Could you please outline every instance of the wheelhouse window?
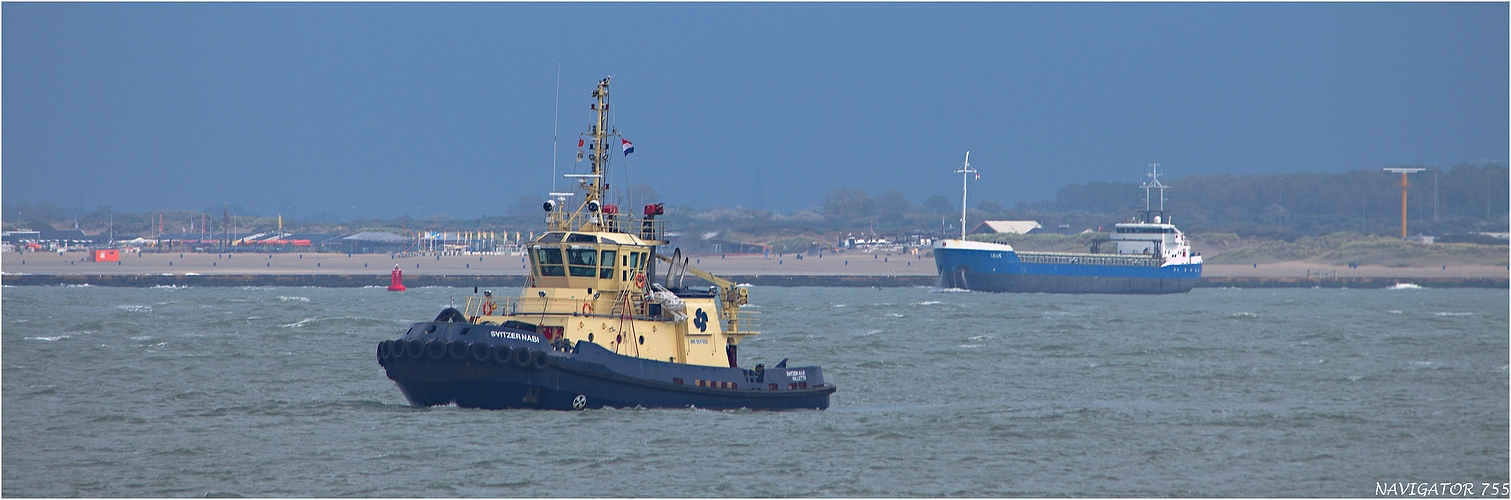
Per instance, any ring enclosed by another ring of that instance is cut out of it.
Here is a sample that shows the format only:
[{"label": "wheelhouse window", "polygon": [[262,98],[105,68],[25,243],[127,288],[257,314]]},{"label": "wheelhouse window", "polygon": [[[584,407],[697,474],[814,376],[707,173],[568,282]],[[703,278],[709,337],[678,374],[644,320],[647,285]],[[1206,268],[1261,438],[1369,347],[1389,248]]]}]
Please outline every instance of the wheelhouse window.
[{"label": "wheelhouse window", "polygon": [[571,247],[566,250],[567,254],[568,271],[570,276],[579,277],[593,277],[597,275],[597,250],[591,247]]},{"label": "wheelhouse window", "polygon": [[603,250],[601,253],[601,257],[600,261],[603,266],[600,272],[599,277],[602,279],[612,279],[613,275],[612,273],[616,256],[616,250]]},{"label": "wheelhouse window", "polygon": [[561,249],[556,247],[537,247],[534,255],[538,271],[540,276],[565,276],[565,268],[562,266],[563,260]]}]

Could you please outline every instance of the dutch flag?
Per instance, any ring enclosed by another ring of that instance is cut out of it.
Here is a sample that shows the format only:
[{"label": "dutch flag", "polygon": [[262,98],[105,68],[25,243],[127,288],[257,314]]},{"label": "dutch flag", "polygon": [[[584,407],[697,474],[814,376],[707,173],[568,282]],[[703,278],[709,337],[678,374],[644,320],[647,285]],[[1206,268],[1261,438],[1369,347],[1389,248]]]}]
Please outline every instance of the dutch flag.
[{"label": "dutch flag", "polygon": [[621,138],[622,143],[623,153],[626,156],[634,151],[633,144],[629,141]]}]

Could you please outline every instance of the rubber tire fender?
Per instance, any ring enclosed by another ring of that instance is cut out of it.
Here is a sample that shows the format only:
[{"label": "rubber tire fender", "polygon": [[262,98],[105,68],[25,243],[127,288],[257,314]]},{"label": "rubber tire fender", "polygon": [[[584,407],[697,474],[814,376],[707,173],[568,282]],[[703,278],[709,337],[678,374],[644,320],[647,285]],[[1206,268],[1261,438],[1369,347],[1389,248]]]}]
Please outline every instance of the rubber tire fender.
[{"label": "rubber tire fender", "polygon": [[513,362],[520,368],[528,368],[533,364],[531,359],[533,351],[525,347],[515,348],[512,358]]},{"label": "rubber tire fender", "polygon": [[376,352],[377,358],[381,361],[385,361],[391,357],[393,342],[390,340],[385,340],[378,343]]},{"label": "rubber tire fender", "polygon": [[425,347],[421,341],[415,340],[401,341],[399,342],[404,342],[405,346],[404,352],[407,357],[414,360],[421,359],[425,354]]},{"label": "rubber tire fender", "polygon": [[501,365],[509,365],[512,361],[513,350],[508,345],[495,345],[492,349],[492,355],[494,363]]},{"label": "rubber tire fender", "polygon": [[474,342],[469,345],[469,351],[468,351],[472,361],[482,363],[489,361],[492,355],[492,351],[488,345],[480,342]]},{"label": "rubber tire fender", "polygon": [[541,350],[542,351],[532,351],[530,358],[530,367],[535,370],[542,370],[547,367],[549,355],[545,351]]},{"label": "rubber tire fender", "polygon": [[425,350],[429,358],[436,360],[443,359],[447,354],[447,346],[445,342],[438,340],[433,340],[425,343]]},{"label": "rubber tire fender", "polygon": [[461,361],[467,359],[469,352],[469,347],[465,341],[453,341],[448,343],[447,348],[448,353],[453,360]]}]

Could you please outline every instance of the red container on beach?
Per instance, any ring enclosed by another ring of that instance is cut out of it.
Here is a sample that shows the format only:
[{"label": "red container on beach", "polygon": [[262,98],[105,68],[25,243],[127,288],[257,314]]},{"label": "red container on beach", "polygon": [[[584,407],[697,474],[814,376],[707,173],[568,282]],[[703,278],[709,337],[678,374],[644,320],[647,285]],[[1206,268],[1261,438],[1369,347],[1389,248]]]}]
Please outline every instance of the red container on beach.
[{"label": "red container on beach", "polygon": [[118,249],[99,249],[91,251],[91,260],[95,262],[119,262],[120,258]]}]

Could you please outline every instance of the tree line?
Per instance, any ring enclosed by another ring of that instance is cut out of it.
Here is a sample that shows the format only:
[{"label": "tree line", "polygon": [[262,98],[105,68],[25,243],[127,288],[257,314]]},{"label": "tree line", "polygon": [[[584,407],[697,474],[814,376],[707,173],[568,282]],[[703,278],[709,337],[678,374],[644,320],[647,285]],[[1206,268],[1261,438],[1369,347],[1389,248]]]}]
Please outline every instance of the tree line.
[{"label": "tree line", "polygon": [[[1357,170],[1338,173],[1284,173],[1259,175],[1203,174],[1164,179],[1168,186],[1166,207],[1175,222],[1187,233],[1234,233],[1241,236],[1287,239],[1343,232],[1386,235],[1399,234],[1400,200],[1399,175],[1376,170]],[[678,232],[730,241],[772,241],[784,238],[830,238],[834,233],[921,234],[959,234],[959,200],[937,193],[916,204],[895,188],[874,195],[857,188],[839,188],[811,208],[784,213],[742,208],[702,209],[686,205],[668,206]],[[1432,169],[1410,175],[1409,222],[1412,234],[1440,235],[1482,231],[1508,232],[1508,192],[1511,188],[1506,165],[1460,165],[1447,169]],[[276,229],[277,219],[235,206],[210,207],[202,211],[174,210],[143,213],[116,212],[106,205],[87,211],[39,202],[2,203],[5,229],[49,227],[63,229],[77,226],[93,235],[113,226],[115,234],[150,234],[161,215],[164,231],[202,230],[207,221],[213,231],[221,231],[228,215],[237,231]],[[1038,220],[1049,233],[1102,229],[1133,216],[1145,204],[1139,183],[1094,181],[1063,186],[1049,199],[1006,206],[995,200],[978,201],[968,212],[967,227],[986,219]],[[416,218],[407,215],[389,219],[357,219],[341,222],[328,217],[283,220],[286,232],[348,232],[384,230],[400,233],[421,230],[539,231],[544,219],[543,196],[522,194],[506,214],[458,220],[442,214]],[[626,190],[626,213],[636,213],[634,206],[661,201],[661,195],[642,183]]]}]

